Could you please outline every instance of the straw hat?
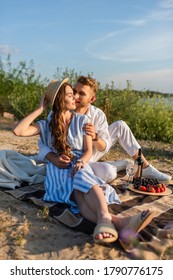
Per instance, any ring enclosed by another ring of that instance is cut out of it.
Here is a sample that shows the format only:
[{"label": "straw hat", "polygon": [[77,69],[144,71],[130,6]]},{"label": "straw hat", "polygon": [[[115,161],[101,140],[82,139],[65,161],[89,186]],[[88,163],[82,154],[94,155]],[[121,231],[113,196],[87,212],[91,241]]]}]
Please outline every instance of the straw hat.
[{"label": "straw hat", "polygon": [[53,106],[56,96],[60,88],[63,84],[68,82],[68,78],[63,79],[62,81],[54,80],[51,81],[48,86],[45,93],[45,98],[51,105],[52,106]]}]

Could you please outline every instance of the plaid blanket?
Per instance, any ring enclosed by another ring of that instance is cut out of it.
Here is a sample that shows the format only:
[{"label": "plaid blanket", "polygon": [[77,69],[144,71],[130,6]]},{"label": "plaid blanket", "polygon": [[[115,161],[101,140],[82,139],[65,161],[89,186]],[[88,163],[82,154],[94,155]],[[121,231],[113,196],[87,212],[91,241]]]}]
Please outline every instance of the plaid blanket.
[{"label": "plaid blanket", "polygon": [[[166,251],[169,250],[169,254],[173,257],[173,194],[165,196],[155,196],[139,194],[129,190],[125,190],[121,187],[125,179],[123,172],[120,172],[117,179],[110,184],[116,189],[122,202],[122,205],[109,205],[110,211],[120,217],[134,216],[144,210],[148,209],[157,211],[156,217],[152,221],[133,241],[132,239],[131,247],[123,245],[123,248],[130,257],[132,259],[164,259]],[[42,199],[45,191],[43,184],[29,185],[31,186],[26,185],[16,189],[11,190],[3,188],[2,190],[16,198],[22,200],[29,200],[40,208],[47,207],[49,210],[49,214],[56,220],[75,230],[84,232],[92,235],[95,225],[84,218],[80,214],[76,215],[71,213],[67,205],[58,203],[44,202]],[[173,192],[173,182],[171,181],[168,186]],[[108,246],[117,246],[117,251],[119,248],[118,242],[115,243]]]}]

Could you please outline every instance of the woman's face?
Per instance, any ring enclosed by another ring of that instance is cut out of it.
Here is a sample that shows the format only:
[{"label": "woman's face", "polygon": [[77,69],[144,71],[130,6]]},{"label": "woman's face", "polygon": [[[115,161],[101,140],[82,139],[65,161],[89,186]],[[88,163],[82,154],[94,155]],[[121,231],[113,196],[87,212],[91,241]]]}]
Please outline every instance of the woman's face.
[{"label": "woman's face", "polygon": [[73,92],[73,90],[68,84],[65,89],[65,93],[66,92],[64,101],[65,105],[65,109],[68,110],[75,110],[76,108],[75,102],[75,98]]}]

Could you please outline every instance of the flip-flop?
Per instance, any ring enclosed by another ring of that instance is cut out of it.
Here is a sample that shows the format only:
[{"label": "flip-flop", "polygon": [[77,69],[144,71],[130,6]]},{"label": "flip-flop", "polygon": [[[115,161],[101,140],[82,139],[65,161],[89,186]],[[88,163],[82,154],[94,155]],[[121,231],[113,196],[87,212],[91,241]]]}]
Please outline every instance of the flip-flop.
[{"label": "flip-flop", "polygon": [[[111,243],[115,242],[118,238],[118,234],[113,224],[107,223],[99,223],[95,228],[93,235],[93,238],[95,242],[100,244]],[[100,239],[98,239],[97,240],[96,235],[99,234],[102,233],[108,233],[114,236],[110,237],[108,237]]]},{"label": "flip-flop", "polygon": [[[120,238],[119,237],[119,241],[124,249],[126,250],[132,245],[130,239],[133,238],[149,224],[155,216],[156,215],[156,211],[142,211],[141,213],[134,216],[130,218],[128,225],[121,230],[119,234]],[[127,235],[128,233],[128,236],[124,236]],[[129,241],[128,239],[129,236]]]}]

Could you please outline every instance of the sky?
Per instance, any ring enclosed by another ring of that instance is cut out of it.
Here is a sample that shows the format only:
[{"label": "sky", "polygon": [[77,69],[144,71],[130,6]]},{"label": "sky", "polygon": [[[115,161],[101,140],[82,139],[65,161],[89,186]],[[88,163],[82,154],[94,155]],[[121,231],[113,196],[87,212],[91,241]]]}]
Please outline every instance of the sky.
[{"label": "sky", "polygon": [[165,93],[173,93],[173,0],[69,0],[0,0],[0,54],[1,60],[5,63],[8,54],[10,54],[13,67],[17,66],[20,61],[25,61],[29,64],[32,59],[34,62],[34,69],[43,76],[53,80],[57,67],[63,71],[67,68],[75,71],[84,75],[91,73],[102,85],[109,84],[113,81],[116,88],[125,88],[127,80],[131,81],[132,88],[136,90],[150,90],[159,91]]}]

